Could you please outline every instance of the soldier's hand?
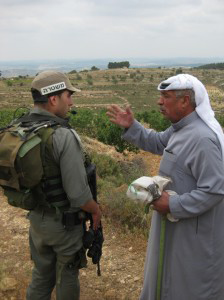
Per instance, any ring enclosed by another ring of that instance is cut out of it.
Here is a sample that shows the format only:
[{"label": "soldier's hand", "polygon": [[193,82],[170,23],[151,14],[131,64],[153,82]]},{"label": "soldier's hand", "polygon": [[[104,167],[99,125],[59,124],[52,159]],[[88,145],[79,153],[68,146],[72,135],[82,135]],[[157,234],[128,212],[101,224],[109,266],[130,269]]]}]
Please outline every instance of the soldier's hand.
[{"label": "soldier's hand", "polygon": [[102,217],[102,213],[98,204],[98,210],[94,213],[92,213],[93,223],[93,229],[96,230],[97,230],[100,225],[101,217]]},{"label": "soldier's hand", "polygon": [[124,128],[128,128],[133,124],[134,120],[133,112],[131,110],[129,106],[124,109],[123,109],[117,105],[112,105],[108,107],[107,115],[112,123],[116,124]]},{"label": "soldier's hand", "polygon": [[93,199],[87,202],[87,203],[80,207],[81,209],[90,213],[91,213],[93,220],[93,229],[95,230],[99,227],[102,214],[98,203],[96,203]]}]

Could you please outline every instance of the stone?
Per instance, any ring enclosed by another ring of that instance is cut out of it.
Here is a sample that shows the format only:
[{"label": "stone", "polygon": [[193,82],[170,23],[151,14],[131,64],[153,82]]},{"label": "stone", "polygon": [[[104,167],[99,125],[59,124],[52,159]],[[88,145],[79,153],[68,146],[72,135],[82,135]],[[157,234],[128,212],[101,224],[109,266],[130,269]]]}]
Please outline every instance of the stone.
[{"label": "stone", "polygon": [[5,291],[3,292],[12,290],[16,289],[17,285],[17,281],[13,278],[9,277],[7,277],[3,278],[0,282],[0,290]]},{"label": "stone", "polygon": [[104,295],[104,299],[107,300],[113,300],[118,298],[116,296],[117,294],[116,290],[112,289],[110,290],[108,290]]},{"label": "stone", "polygon": [[140,280],[140,277],[134,277],[134,282],[136,282]]}]

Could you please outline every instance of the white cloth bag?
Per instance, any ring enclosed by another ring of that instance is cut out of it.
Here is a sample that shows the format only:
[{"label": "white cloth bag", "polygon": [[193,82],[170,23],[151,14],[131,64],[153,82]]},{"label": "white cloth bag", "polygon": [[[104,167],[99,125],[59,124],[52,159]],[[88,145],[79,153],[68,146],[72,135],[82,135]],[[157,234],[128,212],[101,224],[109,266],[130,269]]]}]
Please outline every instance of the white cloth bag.
[{"label": "white cloth bag", "polygon": [[[154,199],[152,194],[148,189],[147,191],[148,186],[153,184],[157,185],[158,190],[157,190],[159,195],[161,195],[163,190],[170,181],[171,183],[171,179],[162,176],[158,176],[150,177],[144,176],[137,179],[130,184],[126,193],[126,194],[130,199],[135,200],[142,202],[147,205],[148,204],[152,204]],[[177,222],[178,220],[173,217],[169,212],[167,215],[167,219],[172,222]],[[173,191],[167,190],[165,191],[170,195],[172,195],[177,194]]]}]

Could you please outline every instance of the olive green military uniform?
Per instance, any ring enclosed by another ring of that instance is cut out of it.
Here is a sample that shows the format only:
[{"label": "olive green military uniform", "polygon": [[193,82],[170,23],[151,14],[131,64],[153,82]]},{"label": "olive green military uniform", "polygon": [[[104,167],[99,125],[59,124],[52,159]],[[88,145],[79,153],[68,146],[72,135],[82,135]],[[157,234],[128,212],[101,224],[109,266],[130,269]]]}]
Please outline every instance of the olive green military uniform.
[{"label": "olive green military uniform", "polygon": [[[49,300],[51,297],[51,293],[56,285],[56,290],[57,300],[78,300],[80,292],[79,281],[78,277],[79,273],[79,267],[85,263],[85,258],[82,252],[82,241],[83,231],[82,224],[77,225],[71,230],[66,230],[62,224],[62,215],[57,213],[55,209],[40,207],[29,213],[28,217],[30,221],[30,246],[32,259],[34,262],[34,266],[32,274],[32,281],[27,290],[27,300]],[[70,204],[69,210],[78,211],[82,205],[92,199],[92,196],[88,184],[84,166],[80,142],[70,129],[60,127],[55,130],[53,137],[53,152],[52,159],[60,168],[63,187]],[[31,113],[54,116],[47,111],[36,108]]]}]

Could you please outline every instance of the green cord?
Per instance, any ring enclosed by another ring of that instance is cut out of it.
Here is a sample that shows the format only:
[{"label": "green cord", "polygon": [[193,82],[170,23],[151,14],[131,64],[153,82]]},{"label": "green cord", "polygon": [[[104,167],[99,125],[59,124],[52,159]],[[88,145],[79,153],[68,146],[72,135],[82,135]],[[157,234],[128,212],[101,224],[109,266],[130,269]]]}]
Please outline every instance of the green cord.
[{"label": "green cord", "polygon": [[159,257],[158,268],[157,279],[156,296],[156,300],[161,300],[161,289],[162,281],[163,269],[164,253],[165,239],[166,221],[166,217],[164,216],[162,216],[161,221],[160,237],[159,252]]}]

